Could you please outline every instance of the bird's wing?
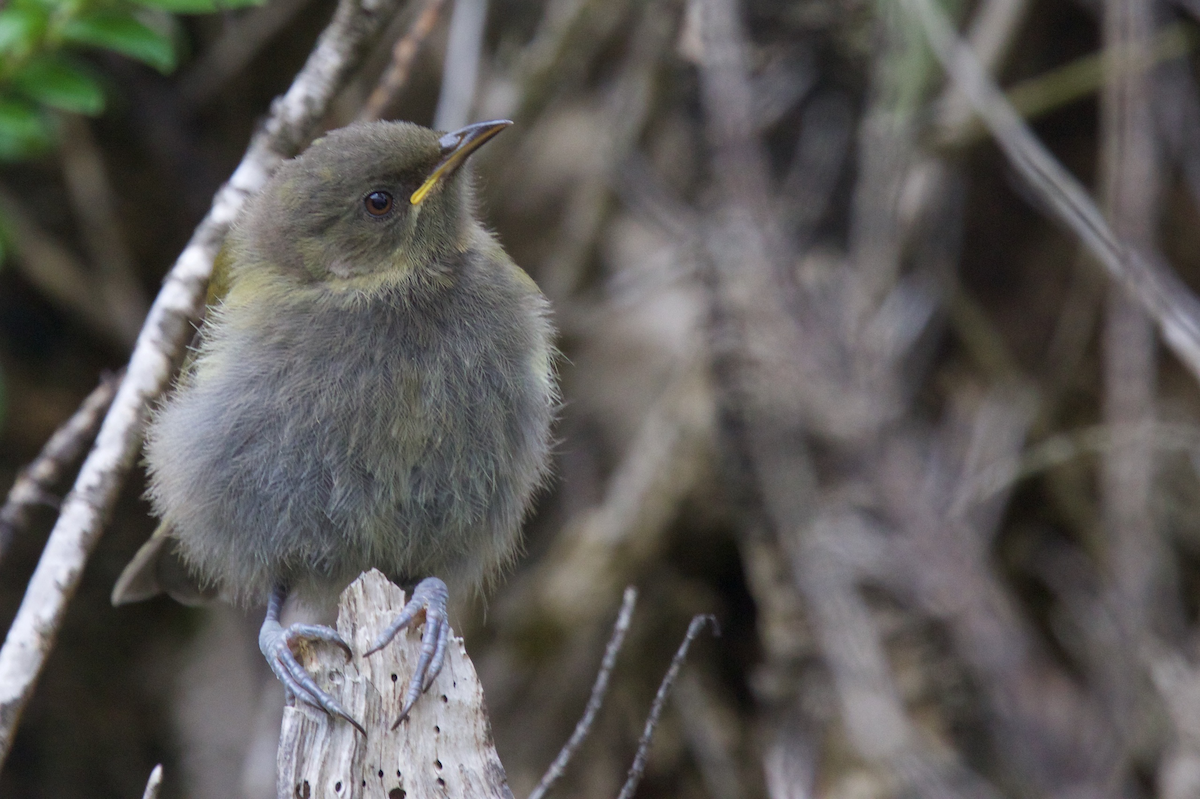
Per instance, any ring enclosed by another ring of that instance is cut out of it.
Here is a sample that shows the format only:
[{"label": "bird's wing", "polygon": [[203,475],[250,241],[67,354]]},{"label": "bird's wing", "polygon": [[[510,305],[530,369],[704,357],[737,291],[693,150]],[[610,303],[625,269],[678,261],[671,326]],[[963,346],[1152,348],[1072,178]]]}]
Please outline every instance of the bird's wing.
[{"label": "bird's wing", "polygon": [[145,600],[164,592],[184,605],[199,605],[215,599],[217,595],[216,588],[203,586],[191,573],[178,555],[172,528],[168,522],[162,522],[151,537],[138,551],[119,577],[112,592],[111,601],[114,606]]},{"label": "bird's wing", "polygon": [[[164,592],[186,605],[201,604],[216,597],[214,589],[204,587],[193,577],[177,554],[176,541],[170,523],[163,521],[151,537],[138,551],[117,580],[111,598],[114,606],[145,600]],[[205,314],[222,301],[229,288],[229,256],[227,247],[222,247],[215,259],[206,297]],[[187,375],[195,359],[195,340],[185,356],[180,375]]]}]

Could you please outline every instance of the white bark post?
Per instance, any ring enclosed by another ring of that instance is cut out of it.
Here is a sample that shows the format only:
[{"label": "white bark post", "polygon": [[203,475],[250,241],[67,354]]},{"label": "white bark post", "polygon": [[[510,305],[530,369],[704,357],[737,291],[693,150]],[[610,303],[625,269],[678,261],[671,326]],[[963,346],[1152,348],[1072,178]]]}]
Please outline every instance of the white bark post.
[{"label": "white bark post", "polygon": [[340,597],[337,630],[356,653],[348,664],[339,648],[325,644],[306,647],[297,655],[319,684],[365,725],[366,739],[348,723],[302,703],[285,709],[278,755],[277,799],[425,799],[429,797],[492,797],[512,799],[503,768],[493,744],[481,686],[460,638],[451,637],[442,671],[413,708],[408,719],[392,730],[420,652],[420,626],[403,631],[383,650],[365,659],[361,655],[405,606],[405,594],[375,569],[357,579]]}]

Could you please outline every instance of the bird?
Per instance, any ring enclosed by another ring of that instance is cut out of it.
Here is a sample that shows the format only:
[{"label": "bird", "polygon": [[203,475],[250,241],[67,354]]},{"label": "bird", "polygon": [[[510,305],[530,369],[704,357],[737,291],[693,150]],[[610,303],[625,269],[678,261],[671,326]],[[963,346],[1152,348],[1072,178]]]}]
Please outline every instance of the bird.
[{"label": "bird", "polygon": [[409,603],[366,654],[385,647],[399,630],[423,619],[421,652],[396,725],[435,679],[445,657],[449,590],[478,590],[514,560],[530,501],[549,474],[552,426],[558,403],[554,333],[547,299],[479,219],[468,158],[512,122],[493,119],[443,133],[410,122],[370,121],[327,132],[296,157],[284,162],[238,216],[216,258],[203,320],[174,385],[148,419],[144,448],[149,500],[161,523],[120,575],[112,594],[116,606],[166,592],[186,603],[218,599],[245,606],[267,605],[258,646],[289,695],[364,729],[299,663],[292,648],[302,641],[329,642],[350,654],[350,647],[331,627],[308,624],[281,625],[280,611],[288,596],[315,607],[329,604],[357,575],[373,567],[413,590]]}]

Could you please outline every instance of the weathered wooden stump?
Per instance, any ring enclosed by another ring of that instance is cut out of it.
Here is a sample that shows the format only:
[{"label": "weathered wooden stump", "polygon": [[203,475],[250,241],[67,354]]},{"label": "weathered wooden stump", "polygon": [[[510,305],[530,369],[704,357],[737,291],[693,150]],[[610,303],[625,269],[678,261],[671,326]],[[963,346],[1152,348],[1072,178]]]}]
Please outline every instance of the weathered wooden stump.
[{"label": "weathered wooden stump", "polygon": [[493,744],[481,686],[460,638],[451,636],[444,667],[427,693],[416,703],[408,719],[392,730],[419,655],[421,626],[401,632],[389,646],[366,659],[361,656],[405,605],[405,593],[374,569],[351,584],[340,598],[337,629],[355,652],[349,663],[338,648],[326,645],[307,647],[297,655],[321,685],[366,727],[366,739],[348,723],[302,703],[285,709],[278,754],[277,799],[424,799],[436,797],[513,797]]}]

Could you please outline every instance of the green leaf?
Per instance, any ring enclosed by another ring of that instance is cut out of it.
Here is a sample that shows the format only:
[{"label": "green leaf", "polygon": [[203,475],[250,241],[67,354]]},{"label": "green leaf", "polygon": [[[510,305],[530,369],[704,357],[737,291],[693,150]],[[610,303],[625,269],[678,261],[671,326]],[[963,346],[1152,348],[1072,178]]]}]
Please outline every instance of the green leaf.
[{"label": "green leaf", "polygon": [[260,5],[266,0],[136,0],[139,4],[179,14],[194,14],[209,13],[222,10],[230,10],[250,6]]},{"label": "green leaf", "polygon": [[165,74],[171,72],[177,63],[174,47],[169,38],[153,30],[128,14],[116,12],[94,12],[72,20],[63,27],[60,34],[64,40],[72,43],[107,49],[145,63]]},{"label": "green leaf", "polygon": [[11,79],[13,86],[24,95],[38,102],[63,110],[91,115],[97,115],[103,111],[105,100],[102,88],[91,76],[61,57],[48,56],[28,61]]},{"label": "green leaf", "polygon": [[47,149],[54,140],[54,132],[49,119],[34,105],[22,99],[6,97],[0,99],[0,160],[10,161],[19,160]]},{"label": "green leaf", "polygon": [[0,14],[0,53],[8,55],[26,52],[35,46],[46,28],[47,16],[43,9],[23,6],[5,8]]}]

